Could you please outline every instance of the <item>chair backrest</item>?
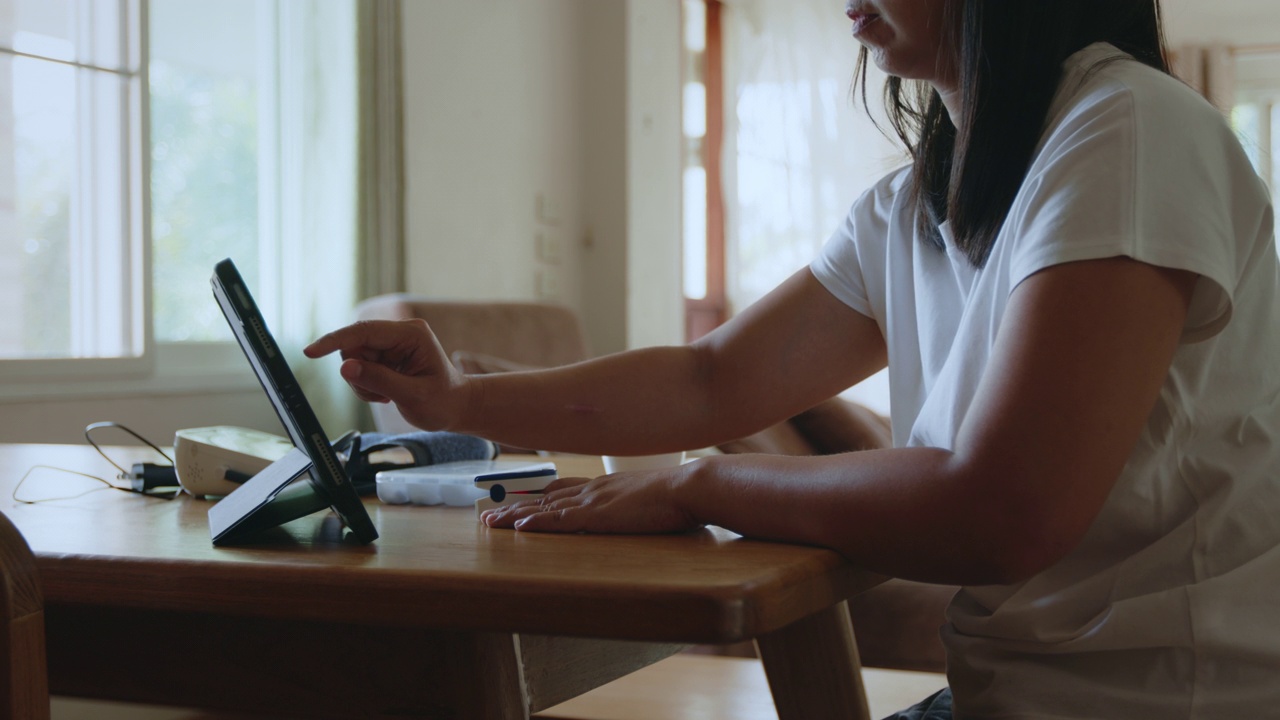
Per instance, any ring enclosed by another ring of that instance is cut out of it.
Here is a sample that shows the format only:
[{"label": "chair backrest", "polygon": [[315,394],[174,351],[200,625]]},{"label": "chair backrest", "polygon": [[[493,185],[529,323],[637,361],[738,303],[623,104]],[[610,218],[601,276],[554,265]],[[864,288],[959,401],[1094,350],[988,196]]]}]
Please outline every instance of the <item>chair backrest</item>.
[{"label": "chair backrest", "polygon": [[34,557],[23,537],[4,514],[0,512],[0,720],[47,720],[50,716],[42,593]]},{"label": "chair backrest", "polygon": [[[359,304],[355,310],[359,320],[423,319],[428,323],[446,352],[452,357],[461,352],[484,356],[515,365],[539,368],[569,364],[587,359],[588,353],[580,320],[571,309],[559,305],[531,302],[468,302],[439,300],[407,294],[392,294],[371,298]],[[377,430],[385,432],[405,432],[413,429],[399,414],[393,406],[374,404],[372,410]]]}]

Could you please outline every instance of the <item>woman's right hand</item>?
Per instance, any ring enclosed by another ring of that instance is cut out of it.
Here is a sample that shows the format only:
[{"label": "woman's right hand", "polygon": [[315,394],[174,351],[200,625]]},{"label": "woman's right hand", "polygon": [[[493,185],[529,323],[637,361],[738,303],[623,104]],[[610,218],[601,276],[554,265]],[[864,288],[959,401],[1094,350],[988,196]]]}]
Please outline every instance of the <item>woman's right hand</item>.
[{"label": "woman's right hand", "polygon": [[316,359],[338,351],[343,359],[340,372],[359,398],[369,402],[394,403],[404,418],[413,425],[428,430],[455,429],[470,405],[472,387],[466,377],[454,367],[425,321],[415,319],[399,321],[361,321],[324,335],[304,349],[306,356]]}]

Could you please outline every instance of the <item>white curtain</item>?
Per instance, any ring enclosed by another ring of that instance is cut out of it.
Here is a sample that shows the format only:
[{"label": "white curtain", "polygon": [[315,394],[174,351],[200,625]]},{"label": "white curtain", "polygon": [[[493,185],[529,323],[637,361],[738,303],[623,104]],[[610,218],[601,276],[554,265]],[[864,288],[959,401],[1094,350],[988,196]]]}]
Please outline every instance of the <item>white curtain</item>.
[{"label": "white curtain", "polygon": [[359,405],[338,373],[336,356],[317,361],[305,359],[299,351],[316,337],[351,320],[356,299],[359,242],[357,231],[358,92],[356,42],[356,5],[354,0],[328,0],[321,2],[282,0],[279,5],[280,61],[278,74],[280,170],[279,174],[281,261],[277,269],[282,317],[280,341],[297,376],[327,433],[334,436],[357,426]]},{"label": "white curtain", "polygon": [[[842,5],[825,0],[729,0],[725,11],[726,121],[725,185],[728,220],[729,293],[731,305],[738,310],[755,300],[812,259],[861,193],[891,168],[906,162],[899,147],[874,127],[860,104],[853,101],[853,74],[859,45],[851,36]],[[868,87],[868,100],[879,109],[883,76],[873,66]]]},{"label": "white curtain", "polygon": [[402,291],[406,288],[404,252],[404,146],[402,84],[401,0],[360,0],[358,7],[359,43],[359,187],[360,279],[358,289],[359,299]]},{"label": "white curtain", "polygon": [[[814,259],[833,230],[844,220],[853,201],[885,173],[907,162],[901,147],[873,125],[860,101],[854,102],[853,74],[859,48],[840,4],[825,0],[727,0],[724,17],[726,104],[725,192],[728,295],[731,307],[739,311]],[[849,393],[877,411],[888,412],[886,384],[882,376]],[[892,132],[883,117],[881,101],[884,76],[872,65],[868,77],[868,100],[886,132]]]}]

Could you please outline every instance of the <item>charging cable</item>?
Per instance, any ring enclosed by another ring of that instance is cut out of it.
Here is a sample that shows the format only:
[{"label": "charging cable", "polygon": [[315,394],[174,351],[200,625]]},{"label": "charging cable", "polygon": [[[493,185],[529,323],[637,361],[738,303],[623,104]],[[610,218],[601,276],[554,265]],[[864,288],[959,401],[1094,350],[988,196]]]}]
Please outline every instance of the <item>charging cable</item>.
[{"label": "charging cable", "polygon": [[[172,458],[157,445],[126,426],[116,422],[107,421],[92,423],[83,430],[86,440],[105,460],[118,470],[117,480],[128,481],[128,486],[118,485],[98,476],[73,470],[45,465],[32,466],[15,486],[11,494],[13,500],[26,504],[32,504],[49,500],[71,499],[97,490],[112,489],[168,500],[177,497],[181,492]],[[73,474],[100,482],[105,486],[67,497],[47,498],[39,500],[26,500],[18,497],[18,491],[36,469],[44,469]],[[168,464],[142,462],[134,464],[127,470],[113,460],[94,439],[93,431],[111,427],[124,431],[152,449],[166,460]]]}]

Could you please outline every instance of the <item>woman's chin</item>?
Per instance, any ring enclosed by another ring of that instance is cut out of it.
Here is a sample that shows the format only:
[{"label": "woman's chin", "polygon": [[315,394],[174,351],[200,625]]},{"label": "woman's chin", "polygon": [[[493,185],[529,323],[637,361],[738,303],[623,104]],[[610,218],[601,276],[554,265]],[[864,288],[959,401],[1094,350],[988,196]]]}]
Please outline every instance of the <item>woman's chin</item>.
[{"label": "woman's chin", "polygon": [[930,82],[937,80],[931,74],[920,70],[920,63],[909,62],[897,54],[891,52],[882,47],[869,47],[869,59],[884,74],[905,80]]}]

